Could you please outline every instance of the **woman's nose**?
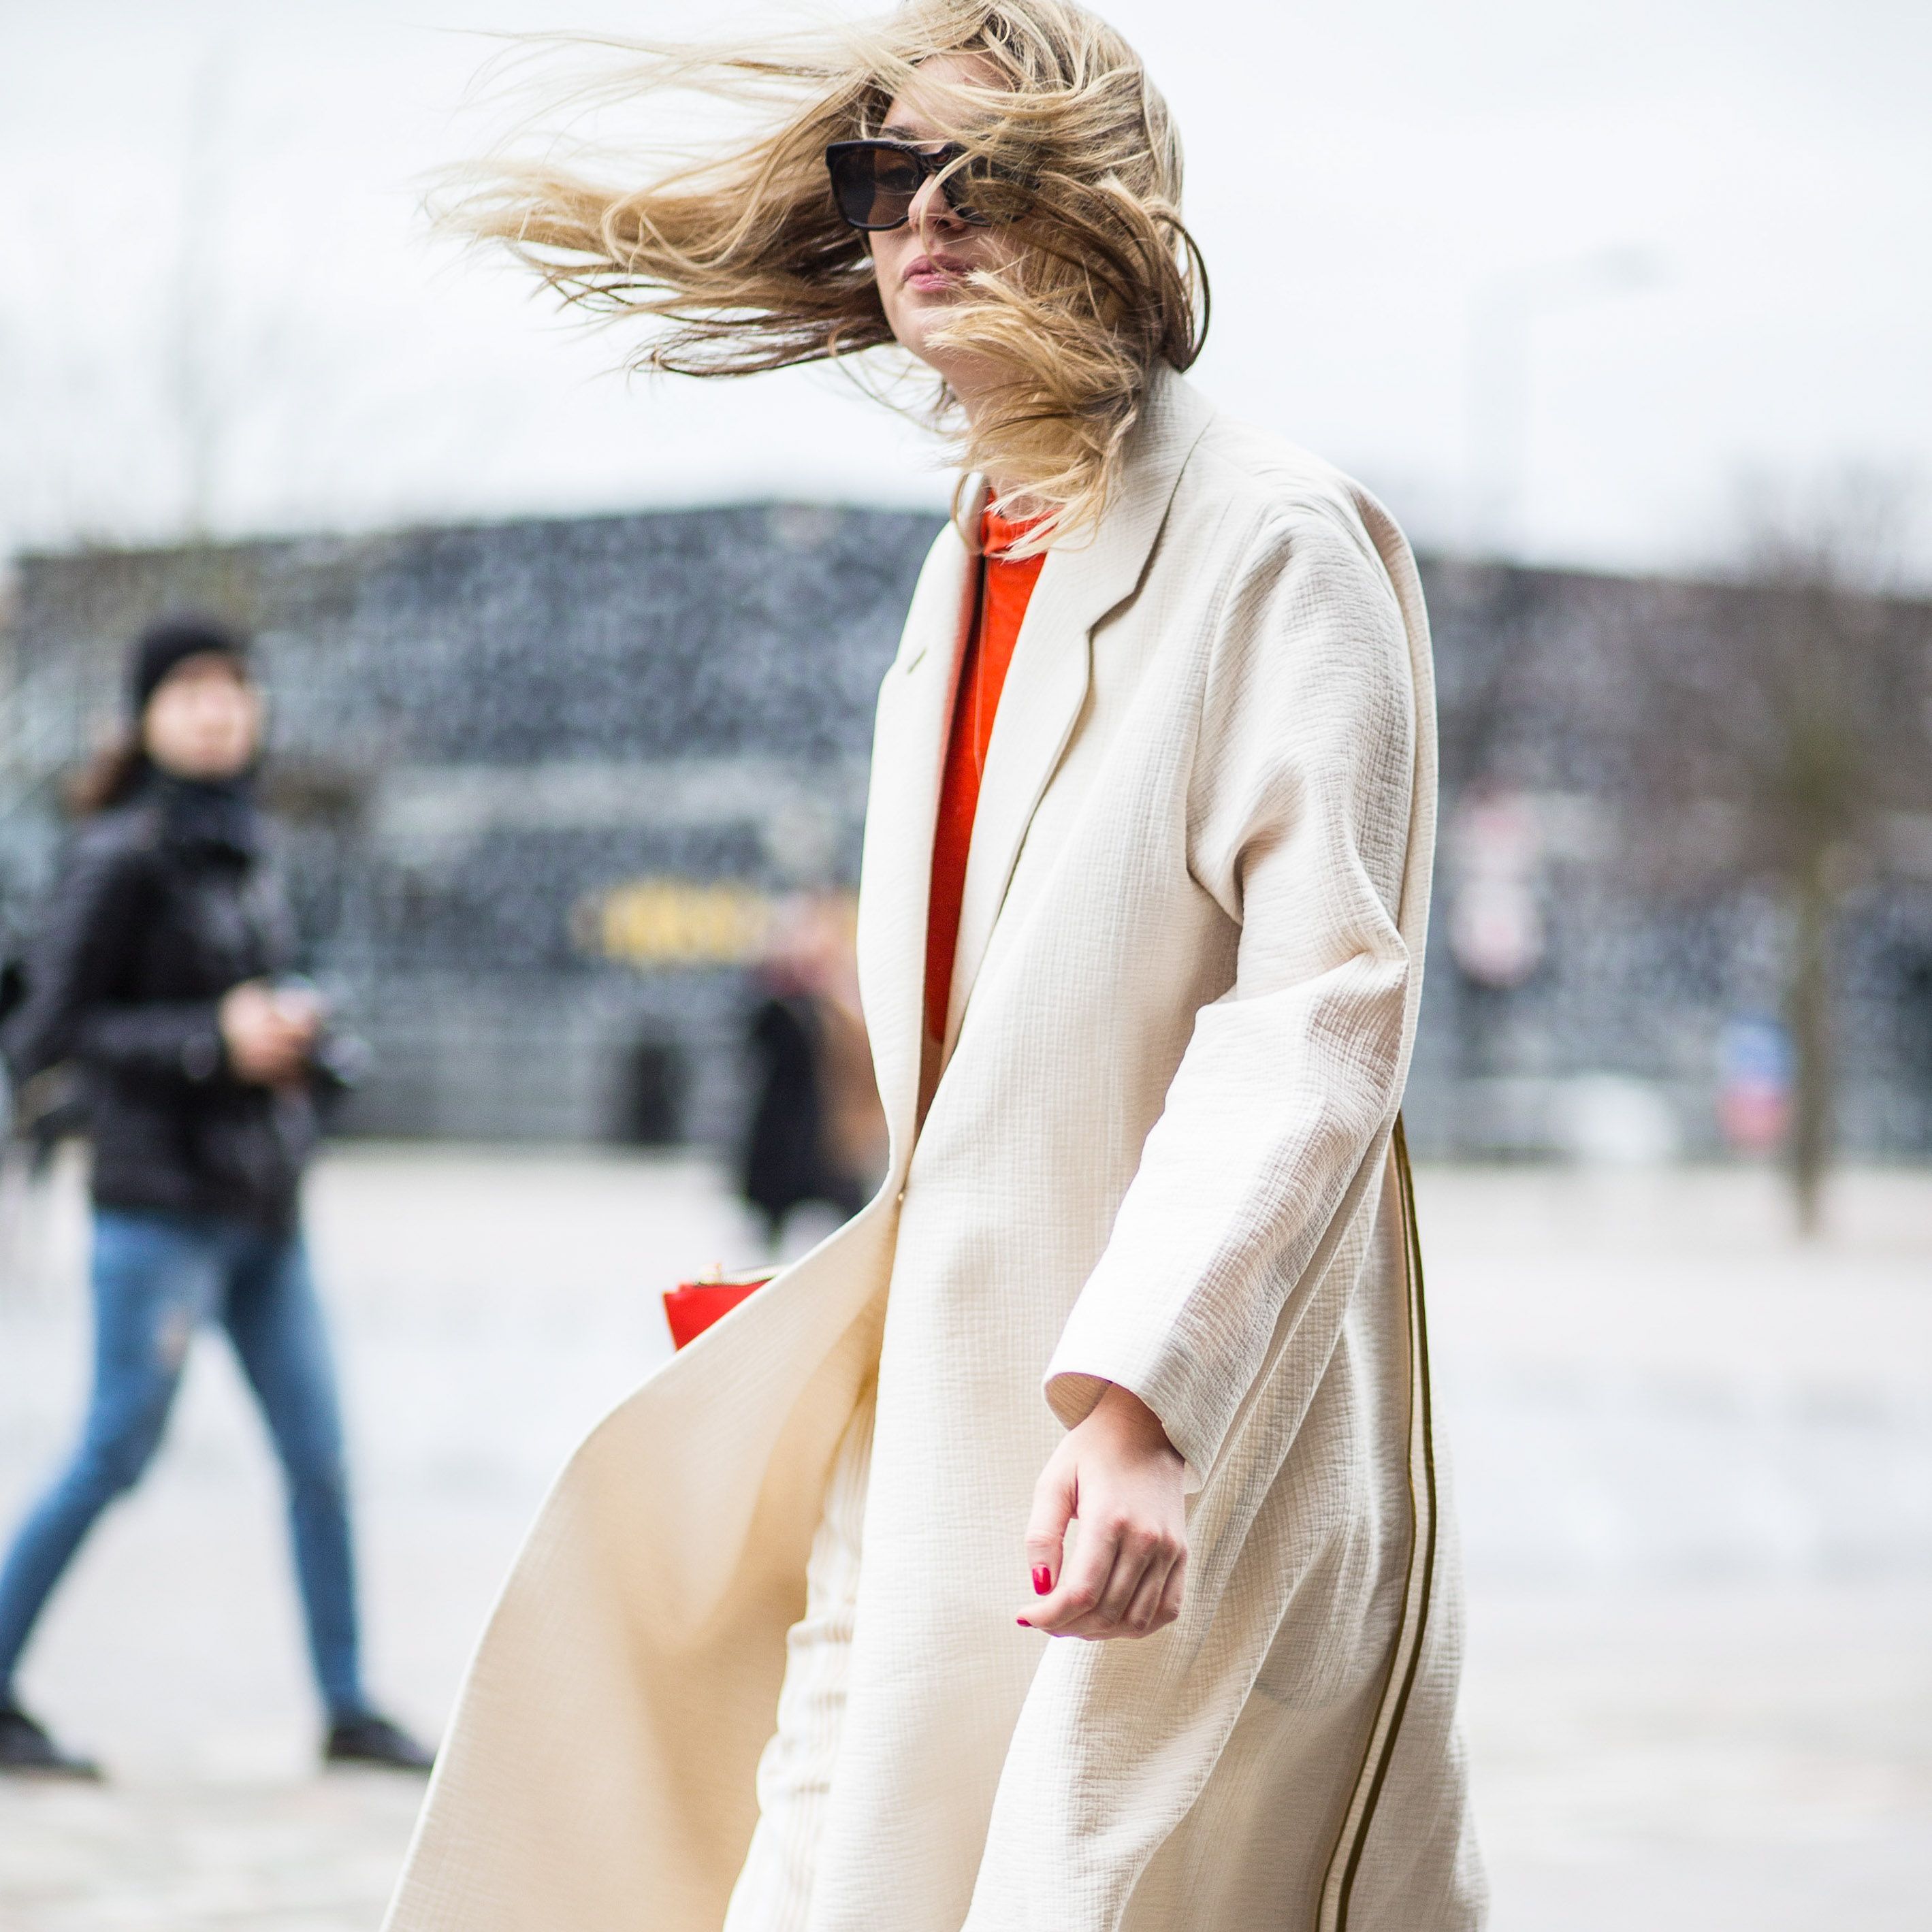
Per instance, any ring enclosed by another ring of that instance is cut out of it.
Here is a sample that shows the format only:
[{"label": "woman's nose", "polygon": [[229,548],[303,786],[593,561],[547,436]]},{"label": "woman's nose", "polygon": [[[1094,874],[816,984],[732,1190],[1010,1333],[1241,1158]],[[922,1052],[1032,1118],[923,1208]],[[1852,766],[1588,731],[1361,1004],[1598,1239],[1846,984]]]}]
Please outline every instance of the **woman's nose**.
[{"label": "woman's nose", "polygon": [[909,213],[911,225],[922,237],[956,236],[966,226],[946,197],[944,187],[936,177],[928,177],[914,199]]}]

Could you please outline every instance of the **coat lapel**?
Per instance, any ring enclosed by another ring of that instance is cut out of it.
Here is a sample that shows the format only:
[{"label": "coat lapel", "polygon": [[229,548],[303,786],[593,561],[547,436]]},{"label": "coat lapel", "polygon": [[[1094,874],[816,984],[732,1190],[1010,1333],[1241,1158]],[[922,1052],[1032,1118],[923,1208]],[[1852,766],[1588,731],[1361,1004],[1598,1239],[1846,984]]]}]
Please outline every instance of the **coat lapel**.
[{"label": "coat lapel", "polygon": [[[914,1136],[921,1059],[926,916],[938,797],[954,688],[972,608],[976,559],[950,526],[936,542],[914,593],[898,654],[881,688],[866,827],[858,946],[862,997],[882,1102],[891,1132],[891,1171],[901,1174]],[[968,505],[968,527],[976,527],[983,489]]]},{"label": "coat lapel", "polygon": [[1178,376],[1163,370],[1154,381],[1124,467],[1119,495],[1090,540],[1050,550],[1028,604],[998,707],[982,776],[964,890],[944,1048],[950,1054],[1030,820],[1071,736],[1088,691],[1094,628],[1137,589],[1186,459],[1213,414],[1210,406]]}]

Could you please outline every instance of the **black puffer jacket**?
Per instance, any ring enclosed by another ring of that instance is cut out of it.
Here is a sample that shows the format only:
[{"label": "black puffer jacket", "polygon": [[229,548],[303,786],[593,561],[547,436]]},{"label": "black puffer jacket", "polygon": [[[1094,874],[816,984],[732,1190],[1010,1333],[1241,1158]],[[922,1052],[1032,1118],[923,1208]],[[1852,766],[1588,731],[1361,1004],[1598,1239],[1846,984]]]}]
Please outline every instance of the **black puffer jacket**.
[{"label": "black puffer jacket", "polygon": [[304,1089],[268,1089],[238,1081],[228,1070],[217,1019],[220,997],[242,982],[287,971],[292,956],[292,931],[286,902],[262,853],[260,820],[243,786],[195,784],[155,776],[130,802],[88,822],[76,836],[29,961],[26,999],[6,1027],[4,1048],[16,1082],[66,1060],[81,1072],[94,1145],[93,1194],[100,1205],[223,1215],[278,1228],[292,1223],[300,1178],[317,1136],[314,1097]]}]

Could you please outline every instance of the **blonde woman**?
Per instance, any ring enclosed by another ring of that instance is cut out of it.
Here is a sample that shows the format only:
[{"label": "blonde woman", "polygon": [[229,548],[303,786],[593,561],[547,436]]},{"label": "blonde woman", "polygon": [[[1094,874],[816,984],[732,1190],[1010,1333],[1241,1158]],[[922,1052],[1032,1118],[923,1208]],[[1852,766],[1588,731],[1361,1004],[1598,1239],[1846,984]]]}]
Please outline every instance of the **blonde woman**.
[{"label": "blonde woman", "polygon": [[1319,460],[1220,414],[1183,380],[1204,322],[1199,262],[1180,221],[1178,137],[1138,57],[1096,17],[1061,0],[916,0],[872,26],[743,51],[644,56],[636,85],[711,87],[764,117],[728,151],[600,188],[554,167],[506,175],[466,204],[472,229],[509,241],[567,295],[656,320],[643,360],[692,374],[734,374],[898,344],[938,377],[936,412],[970,472],[926,568],[880,698],[860,914],[860,980],[892,1144],[885,1185],[856,1218],[671,1361],[595,1430],[565,1472],[503,1594],[472,1672],[389,1924],[452,1932],[1459,1932],[1483,1918],[1454,1726],[1458,1610],[1430,1415],[1419,1269],[1397,1115],[1417,1010],[1435,812],[1426,626],[1407,548],[1374,500]]}]

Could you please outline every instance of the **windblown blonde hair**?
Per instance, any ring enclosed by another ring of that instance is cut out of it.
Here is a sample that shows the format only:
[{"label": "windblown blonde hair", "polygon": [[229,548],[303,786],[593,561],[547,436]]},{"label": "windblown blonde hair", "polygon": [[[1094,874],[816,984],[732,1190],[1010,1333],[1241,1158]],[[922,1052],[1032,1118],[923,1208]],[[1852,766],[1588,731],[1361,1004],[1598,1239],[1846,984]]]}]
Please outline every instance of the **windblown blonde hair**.
[{"label": "windblown blonde hair", "polygon": [[[995,476],[1043,522],[1033,547],[1092,526],[1108,502],[1124,444],[1159,364],[1184,370],[1198,356],[1208,319],[1205,268],[1180,217],[1182,151],[1170,114],[1138,56],[1116,32],[1071,0],[911,0],[881,19],[740,44],[624,46],[625,67],[577,93],[593,106],[695,92],[732,104],[747,130],[712,151],[680,152],[666,141],[620,164],[628,182],[596,179],[589,163],[500,160],[470,173],[444,219],[470,236],[506,243],[571,303],[655,322],[632,366],[700,376],[730,376],[851,356],[892,342],[865,236],[845,226],[832,204],[823,155],[828,142],[876,132],[894,98],[917,82],[922,108],[970,150],[974,201],[1012,220],[1016,260],[973,277],[933,342],[1000,370],[997,388],[969,424],[942,383],[922,412],[955,436],[962,465]],[[950,80],[920,68],[946,55],[971,57]]]}]

